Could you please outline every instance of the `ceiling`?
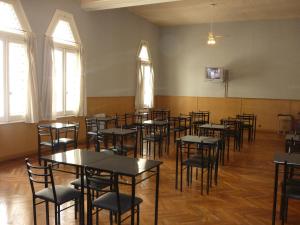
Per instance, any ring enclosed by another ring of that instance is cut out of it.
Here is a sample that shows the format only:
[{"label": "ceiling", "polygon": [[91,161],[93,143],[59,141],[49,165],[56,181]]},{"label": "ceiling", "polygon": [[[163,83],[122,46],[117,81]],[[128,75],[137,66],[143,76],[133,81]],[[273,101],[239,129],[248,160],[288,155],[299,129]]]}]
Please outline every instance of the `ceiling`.
[{"label": "ceiling", "polygon": [[[94,5],[94,7],[90,7],[88,10],[99,10],[99,3],[110,3],[112,7],[106,7],[106,9],[111,8],[118,8],[127,7],[133,13],[155,24],[165,26],[181,25],[207,23],[211,22],[212,18],[214,22],[246,21],[259,20],[289,19],[300,18],[300,0],[82,0],[82,6],[87,9],[88,8],[83,6],[88,2],[92,6],[91,1]],[[215,7],[211,7],[211,3],[216,3]],[[98,9],[96,6],[98,2]]]}]

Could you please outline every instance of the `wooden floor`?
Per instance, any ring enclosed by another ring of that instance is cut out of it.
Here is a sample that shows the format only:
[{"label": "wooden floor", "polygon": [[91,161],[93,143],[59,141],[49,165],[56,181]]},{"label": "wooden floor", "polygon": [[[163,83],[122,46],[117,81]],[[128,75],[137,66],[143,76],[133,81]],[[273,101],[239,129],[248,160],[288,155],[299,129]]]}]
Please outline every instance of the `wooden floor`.
[{"label": "wooden floor", "polygon": [[[283,142],[283,138],[274,134],[258,133],[255,143],[251,144],[246,143],[240,153],[231,151],[230,160],[226,165],[221,167],[218,186],[214,186],[210,194],[201,196],[200,191],[200,183],[194,179],[192,187],[188,188],[184,183],[184,188],[182,193],[174,188],[175,174],[175,162],[174,145],[170,150],[170,156],[165,155],[161,160],[164,162],[161,169],[161,178],[159,208],[159,225],[247,225],[249,224],[254,225],[271,224],[271,219],[274,167],[272,160],[274,151],[283,151],[284,146]],[[23,159],[6,162],[0,164],[0,225],[29,225],[33,224],[32,215],[32,204],[31,193]],[[144,201],[141,207],[141,225],[152,225],[154,216],[154,178],[139,185],[137,189],[137,195],[143,198]],[[300,225],[300,201],[290,201],[288,224]],[[62,224],[68,225],[79,224],[74,218],[74,212],[72,208],[62,212]],[[67,183],[74,177],[56,172],[57,183]],[[38,206],[38,218],[39,224],[44,225],[45,210],[43,206]],[[100,214],[102,220],[99,224],[108,224],[107,214]],[[53,225],[53,209],[51,212],[51,221]],[[3,145],[0,150],[6,150]],[[130,224],[128,220],[123,224]],[[124,192],[126,188],[123,187]]]}]

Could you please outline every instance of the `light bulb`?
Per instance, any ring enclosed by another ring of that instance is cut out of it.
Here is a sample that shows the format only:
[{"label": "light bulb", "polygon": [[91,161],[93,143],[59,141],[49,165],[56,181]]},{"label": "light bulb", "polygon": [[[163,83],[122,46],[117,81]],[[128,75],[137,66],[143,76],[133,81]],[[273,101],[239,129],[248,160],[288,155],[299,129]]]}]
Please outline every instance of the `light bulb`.
[{"label": "light bulb", "polygon": [[216,43],[216,41],[212,32],[209,32],[208,37],[208,39],[207,44],[210,45],[215,45]]}]

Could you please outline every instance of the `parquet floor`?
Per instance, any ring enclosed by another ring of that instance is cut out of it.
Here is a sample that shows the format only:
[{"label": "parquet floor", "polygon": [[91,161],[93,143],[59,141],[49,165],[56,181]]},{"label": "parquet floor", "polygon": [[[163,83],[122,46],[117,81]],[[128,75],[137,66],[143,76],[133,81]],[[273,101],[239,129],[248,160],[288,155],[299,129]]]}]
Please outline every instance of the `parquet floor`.
[{"label": "parquet floor", "polygon": [[[231,151],[230,160],[225,166],[221,166],[218,186],[214,186],[209,195],[200,195],[200,182],[193,179],[193,184],[189,188],[185,185],[182,193],[174,188],[175,174],[175,162],[174,145],[170,150],[170,156],[165,155],[161,160],[164,162],[161,169],[161,175],[159,209],[159,225],[256,225],[271,224],[272,194],[273,186],[274,167],[272,161],[274,150],[283,151],[284,148],[283,139],[275,134],[258,133],[255,143],[251,144],[245,143],[241,152],[235,152]],[[31,193],[23,159],[4,162],[0,163],[0,225],[29,225],[33,224],[32,215],[32,204]],[[154,212],[153,208],[154,202],[154,178],[141,184],[137,188],[137,195],[143,198],[144,201],[141,206],[141,225],[149,225],[153,224]],[[290,201],[288,224],[300,225],[300,201]],[[62,212],[62,224],[68,225],[79,224],[74,218],[74,212],[72,208]],[[55,173],[57,183],[62,183],[66,184],[73,179],[72,175],[67,175],[60,173]],[[45,225],[45,211],[43,206],[38,206],[38,224]],[[99,224],[108,224],[107,215],[100,214],[102,220]],[[53,219],[53,209],[50,216]],[[130,224],[128,219],[124,224]],[[5,150],[3,145],[0,150]],[[50,221],[54,224],[54,220]]]}]

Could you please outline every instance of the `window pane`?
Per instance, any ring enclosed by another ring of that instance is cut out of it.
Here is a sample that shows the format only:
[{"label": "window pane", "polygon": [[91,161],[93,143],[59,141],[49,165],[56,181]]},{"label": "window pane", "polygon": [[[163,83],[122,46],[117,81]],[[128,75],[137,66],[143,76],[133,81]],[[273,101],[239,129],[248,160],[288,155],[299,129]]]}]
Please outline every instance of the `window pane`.
[{"label": "window pane", "polygon": [[67,51],[66,58],[66,110],[69,111],[75,111],[78,107],[79,103],[80,87],[80,76],[78,62],[78,58],[76,53],[68,52]]},{"label": "window pane", "polygon": [[153,82],[151,70],[151,66],[149,65],[142,65],[143,69],[144,77],[144,105],[147,107],[152,107],[153,97]]},{"label": "window pane", "polygon": [[54,70],[55,74],[53,86],[53,91],[55,102],[54,104],[56,105],[56,112],[62,112],[63,110],[63,52],[60,50],[55,49],[54,54]]},{"label": "window pane", "polygon": [[10,4],[2,1],[0,1],[0,13],[1,17],[0,22],[0,30],[15,33],[23,33],[21,32],[22,28],[21,25],[15,11],[13,5]]},{"label": "window pane", "polygon": [[54,31],[52,35],[53,37],[55,42],[72,45],[76,44],[74,43],[75,41],[73,33],[69,23],[67,21],[61,20],[57,23],[57,24]]},{"label": "window pane", "polygon": [[28,68],[26,52],[26,48],[24,44],[10,42],[9,45],[9,72],[8,76],[9,82],[9,115],[14,116],[25,115],[26,110],[27,98],[27,86]]},{"label": "window pane", "polygon": [[150,60],[149,57],[148,50],[146,46],[144,44],[141,48],[139,55],[139,58],[144,61],[149,61]]},{"label": "window pane", "polygon": [[0,117],[3,117],[4,115],[4,74],[3,59],[4,61],[3,56],[3,41],[0,40]]}]

